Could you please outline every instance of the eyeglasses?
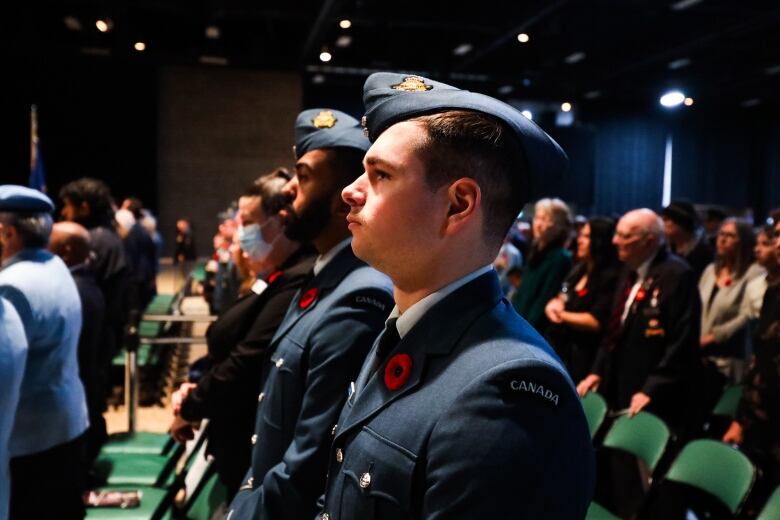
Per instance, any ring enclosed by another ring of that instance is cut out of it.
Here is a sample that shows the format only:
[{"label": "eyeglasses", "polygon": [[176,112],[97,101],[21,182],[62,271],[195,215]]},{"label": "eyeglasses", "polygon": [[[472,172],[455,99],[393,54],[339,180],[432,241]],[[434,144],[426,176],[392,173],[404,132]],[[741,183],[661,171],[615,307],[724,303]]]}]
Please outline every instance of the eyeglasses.
[{"label": "eyeglasses", "polygon": [[736,233],[732,232],[723,231],[719,231],[717,236],[733,240],[738,238],[738,236]]}]

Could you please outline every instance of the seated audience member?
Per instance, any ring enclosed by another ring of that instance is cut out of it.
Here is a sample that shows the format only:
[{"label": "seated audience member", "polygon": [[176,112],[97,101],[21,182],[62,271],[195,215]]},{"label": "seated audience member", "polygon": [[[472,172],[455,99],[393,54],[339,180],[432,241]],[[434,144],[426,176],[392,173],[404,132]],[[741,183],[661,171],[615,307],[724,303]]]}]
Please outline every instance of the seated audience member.
[{"label": "seated audience member", "polygon": [[9,443],[19,399],[20,390],[27,354],[27,343],[22,322],[15,308],[5,299],[0,296],[0,518],[4,519],[8,518],[10,494]]},{"label": "seated audience member", "polygon": [[614,220],[607,218],[595,217],[588,220],[580,229],[577,240],[577,263],[565,280],[561,292],[548,302],[544,312],[551,324],[547,330],[547,338],[566,366],[574,381],[580,381],[589,373],[609,319],[619,268],[616,251],[612,243],[615,227]]},{"label": "seated audience member", "polygon": [[744,368],[747,327],[749,316],[744,313],[742,305],[748,282],[758,277],[764,276],[766,272],[763,268],[753,263],[754,236],[751,226],[745,221],[729,218],[721,225],[716,246],[717,253],[715,261],[706,268],[699,281],[699,289],[702,305],[700,346],[704,355],[717,365],[719,370],[732,382],[740,382]]},{"label": "seated audience member", "polygon": [[103,415],[105,400],[105,390],[102,386],[101,368],[99,362],[104,332],[105,302],[91,268],[90,255],[89,232],[82,226],[73,222],[60,222],[53,225],[49,246],[49,250],[60,257],[68,268],[76,284],[80,299],[83,319],[78,346],[78,356],[79,374],[85,391],[90,425],[85,435],[86,467],[91,466],[107,436],[107,429]]},{"label": "seated audience member", "polygon": [[539,331],[543,332],[549,323],[544,312],[547,302],[557,294],[565,277],[572,267],[570,253],[564,248],[570,232],[571,216],[568,206],[560,199],[541,199],[536,203],[533,221],[533,240],[530,253],[525,264],[523,272],[523,283],[516,293],[512,302],[517,312]]},{"label": "seated audience member", "polygon": [[[773,277],[768,282],[760,312],[758,322],[753,335],[753,354],[750,365],[744,377],[744,391],[734,420],[723,438],[724,442],[737,444],[762,469],[765,488],[770,491],[780,484],[780,279]],[[780,237],[776,239],[776,254],[780,255]],[[775,236],[779,237],[780,221],[775,226]]]},{"label": "seated audience member", "polygon": [[661,211],[666,235],[672,252],[685,259],[694,271],[698,279],[706,267],[713,259],[712,249],[706,237],[700,227],[698,215],[693,205],[687,201],[673,201]]},{"label": "seated audience member", "polygon": [[617,248],[618,258],[624,265],[623,273],[619,279],[609,321],[591,373],[577,385],[580,396],[597,389],[604,394],[614,410],[625,410],[632,416],[645,408],[659,415],[673,427],[685,426],[686,400],[697,358],[701,310],[695,275],[689,265],[665,247],[662,220],[648,208],[627,212],[618,223],[613,242]]},{"label": "seated audience member", "polygon": [[[747,283],[743,300],[744,312],[752,322],[759,317],[764,295],[768,286],[780,280],[780,263],[774,246],[775,240],[775,229],[773,225],[768,224],[760,228],[757,234],[754,254],[756,263],[767,271],[766,276],[758,276]],[[777,228],[780,229],[779,222]]]},{"label": "seated audience member", "polygon": [[504,294],[507,294],[512,287],[507,277],[508,274],[511,270],[522,267],[522,256],[519,250],[512,243],[507,235],[493,264],[498,274]]},{"label": "seated audience member", "polygon": [[287,238],[284,234],[278,211],[286,204],[281,190],[290,177],[286,170],[280,169],[261,177],[243,193],[239,200],[239,219],[238,238],[248,264],[258,276],[250,292],[228,307],[206,332],[211,366],[196,384],[183,384],[174,399],[175,416],[171,428],[174,438],[181,442],[192,437],[192,428],[205,418],[210,418],[208,452],[214,455],[218,474],[232,496],[238,489],[251,461],[252,435],[257,398],[264,382],[260,376],[269,357],[268,346],[297,290],[302,284],[314,261],[313,250]]},{"label": "seated audience member", "polygon": [[82,319],[79,295],[73,279],[63,261],[46,249],[51,231],[54,206],[50,199],[40,192],[19,186],[0,185],[0,266],[0,295],[11,303],[21,318],[28,345],[26,364],[12,433],[9,442],[11,481],[10,519],[80,519],[85,515],[81,496],[84,485],[85,470],[82,452],[83,434],[89,425],[84,390],[78,374],[77,350]]}]

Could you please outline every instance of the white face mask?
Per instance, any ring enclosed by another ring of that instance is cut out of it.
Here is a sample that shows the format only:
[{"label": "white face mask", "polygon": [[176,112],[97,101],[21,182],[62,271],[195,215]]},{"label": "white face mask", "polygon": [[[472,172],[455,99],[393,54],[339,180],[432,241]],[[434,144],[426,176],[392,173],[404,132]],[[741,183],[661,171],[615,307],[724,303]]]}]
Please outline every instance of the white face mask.
[{"label": "white face mask", "polygon": [[271,251],[276,238],[272,242],[267,242],[262,235],[262,228],[270,221],[266,221],[262,226],[257,223],[238,227],[238,233],[239,243],[242,250],[253,260],[257,262],[264,261]]}]

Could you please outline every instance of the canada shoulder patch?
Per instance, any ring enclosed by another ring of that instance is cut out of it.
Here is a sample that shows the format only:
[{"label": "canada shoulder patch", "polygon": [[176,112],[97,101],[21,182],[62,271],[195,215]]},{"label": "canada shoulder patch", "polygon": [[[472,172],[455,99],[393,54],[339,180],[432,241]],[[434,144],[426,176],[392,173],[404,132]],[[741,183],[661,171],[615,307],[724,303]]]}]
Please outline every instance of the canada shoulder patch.
[{"label": "canada shoulder patch", "polygon": [[516,400],[528,397],[537,399],[555,408],[559,407],[561,400],[560,393],[552,386],[547,383],[538,380],[524,375],[514,375],[508,377],[501,382],[501,387],[502,393],[506,399]]}]

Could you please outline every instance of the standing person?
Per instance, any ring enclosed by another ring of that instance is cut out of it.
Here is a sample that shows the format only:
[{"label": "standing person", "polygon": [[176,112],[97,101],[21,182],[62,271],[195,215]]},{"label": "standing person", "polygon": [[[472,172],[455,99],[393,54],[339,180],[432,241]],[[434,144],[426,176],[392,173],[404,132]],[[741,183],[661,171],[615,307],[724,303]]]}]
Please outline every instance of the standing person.
[{"label": "standing person", "polygon": [[594,468],[592,447],[580,401],[563,366],[543,339],[519,316],[501,293],[498,277],[491,264],[506,233],[525,200],[530,175],[553,175],[566,165],[566,156],[552,139],[512,107],[494,99],[415,76],[379,73],[371,75],[365,83],[366,127],[373,143],[364,160],[366,172],[342,192],[351,209],[349,219],[355,254],[392,278],[397,305],[370,354],[335,426],[321,520],[351,520],[433,518],[584,518],[590,500]]},{"label": "standing person", "polygon": [[28,344],[27,358],[13,430],[9,443],[11,459],[11,488],[10,519],[82,519],[85,513],[81,497],[85,473],[82,450],[82,435],[89,425],[84,391],[78,372],[77,350],[82,317],[78,292],[70,273],[61,259],[46,250],[52,225],[53,204],[47,196],[37,191],[19,186],[3,185],[0,189],[0,242],[2,250],[0,273],[0,296],[10,301],[20,316]]},{"label": "standing person", "polygon": [[744,371],[749,317],[743,306],[747,284],[755,278],[764,276],[767,272],[761,267],[753,263],[753,252],[755,241],[751,226],[746,221],[730,218],[724,221],[719,231],[716,246],[716,260],[705,269],[699,281],[699,289],[702,305],[700,345],[704,356],[714,362],[723,375],[733,383],[740,383]]},{"label": "standing person", "polygon": [[21,385],[25,367],[27,352],[27,343],[22,322],[15,308],[4,298],[0,297],[0,518],[8,518],[10,495],[9,443],[18,404]]},{"label": "standing person", "polygon": [[197,260],[197,255],[194,239],[191,228],[190,222],[186,219],[181,218],[176,221],[176,230],[177,232],[175,241],[174,264],[183,264]]},{"label": "standing person", "polygon": [[666,236],[672,252],[686,260],[693,270],[698,280],[704,270],[713,260],[713,251],[706,235],[701,228],[699,217],[694,206],[690,202],[681,200],[672,202],[662,210],[662,216]]},{"label": "standing person", "polygon": [[619,265],[615,248],[612,242],[616,224],[612,219],[601,217],[592,217],[580,228],[577,239],[577,263],[564,281],[562,291],[548,302],[544,312],[551,324],[546,334],[551,344],[563,361],[574,381],[580,381],[589,373],[608,323],[619,271]]},{"label": "standing person", "polygon": [[745,291],[745,296],[743,300],[744,312],[752,321],[759,319],[761,307],[766,290],[768,286],[780,280],[780,261],[775,250],[775,231],[773,225],[768,224],[759,229],[756,238],[756,244],[754,249],[755,263],[766,270],[766,276],[760,276],[748,281]]},{"label": "standing person", "polygon": [[272,354],[261,374],[264,386],[258,398],[251,467],[242,486],[232,502],[227,519],[260,519],[312,520],[317,510],[316,500],[324,488],[329,444],[338,414],[347,396],[347,392],[392,306],[391,287],[388,279],[356,258],[351,248],[346,219],[348,208],[340,198],[342,188],[362,173],[361,160],[369,144],[356,120],[336,110],[314,109],[300,112],[295,127],[296,176],[284,187],[291,203],[282,212],[287,237],[298,242],[311,242],[319,253],[306,283],[293,300],[269,347]]},{"label": "standing person", "polygon": [[82,226],[73,222],[61,222],[54,224],[49,242],[49,250],[61,258],[70,271],[78,291],[83,317],[78,346],[78,355],[79,375],[84,387],[90,424],[84,438],[86,467],[91,467],[108,435],[105,420],[103,416],[105,398],[103,394],[101,368],[99,363],[104,335],[105,301],[91,267],[89,232]]},{"label": "standing person", "polygon": [[697,357],[700,326],[701,306],[694,273],[687,263],[665,248],[662,220],[650,209],[639,209],[628,212],[619,220],[613,242],[617,248],[618,257],[624,265],[624,270],[619,280],[607,329],[590,374],[577,385],[580,395],[599,388],[615,411],[625,409],[631,416],[646,408],[659,415],[674,427],[681,426],[684,418],[686,401]]},{"label": "standing person", "polygon": [[533,240],[530,253],[523,269],[523,283],[515,294],[512,302],[518,313],[540,332],[544,332],[549,322],[545,314],[545,307],[548,301],[557,294],[565,277],[572,267],[571,257],[565,246],[570,233],[571,223],[571,214],[567,205],[559,199],[542,199],[536,202],[532,227],[533,231]]},{"label": "standing person", "polygon": [[262,388],[261,376],[270,356],[269,345],[295,294],[302,285],[314,261],[314,253],[310,247],[288,239],[284,234],[279,212],[287,204],[282,189],[291,177],[284,168],[259,177],[239,198],[239,221],[238,235],[246,259],[254,273],[258,274],[250,292],[231,304],[209,328],[206,334],[210,365],[196,384],[184,383],[174,397],[174,418],[170,429],[175,440],[184,441],[193,437],[193,424],[198,425],[203,418],[210,418],[208,452],[213,455],[217,471],[231,498],[238,489],[251,461],[252,445],[250,441],[253,431],[257,397]]},{"label": "standing person", "polygon": [[136,198],[131,198],[126,209],[131,212],[134,220],[123,240],[130,270],[130,284],[135,288],[133,292],[135,300],[130,306],[142,313],[157,293],[156,282],[158,271],[157,250],[152,237],[146,229],[141,224],[144,218],[142,202]]}]

